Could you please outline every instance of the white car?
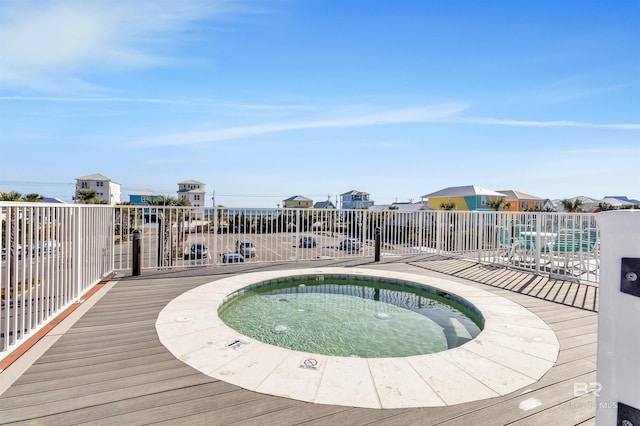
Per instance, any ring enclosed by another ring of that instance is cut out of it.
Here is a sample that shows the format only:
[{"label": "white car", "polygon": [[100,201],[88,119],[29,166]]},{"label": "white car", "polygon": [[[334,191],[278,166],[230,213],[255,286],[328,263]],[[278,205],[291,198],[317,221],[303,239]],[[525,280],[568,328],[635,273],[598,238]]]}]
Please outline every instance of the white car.
[{"label": "white car", "polygon": [[349,251],[359,251],[361,248],[361,243],[359,239],[351,238],[347,238],[340,242],[339,247],[340,250]]},{"label": "white car", "polygon": [[256,257],[256,248],[254,244],[249,240],[236,240],[235,252],[240,254],[244,257]]},{"label": "white car", "polygon": [[241,254],[237,253],[224,253],[222,254],[221,255],[223,264],[238,263],[244,263],[245,261],[244,257]]}]

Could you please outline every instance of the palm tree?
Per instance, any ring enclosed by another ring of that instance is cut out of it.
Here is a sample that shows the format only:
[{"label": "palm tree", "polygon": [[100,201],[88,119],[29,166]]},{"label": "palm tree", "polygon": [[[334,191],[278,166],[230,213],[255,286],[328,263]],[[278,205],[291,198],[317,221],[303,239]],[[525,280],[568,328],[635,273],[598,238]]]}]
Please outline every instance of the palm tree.
[{"label": "palm tree", "polygon": [[502,209],[502,208],[506,209],[510,207],[512,205],[508,202],[505,202],[503,198],[496,198],[498,199],[494,199],[488,200],[486,202],[486,206],[493,210],[498,211]]},{"label": "palm tree", "polygon": [[155,199],[148,200],[148,204],[154,206],[189,206],[191,205],[189,201],[185,199],[179,199],[174,197],[166,196],[160,196]]},{"label": "palm tree", "polygon": [[23,201],[23,197],[20,193],[15,191],[10,191],[12,192],[0,192],[0,201]]},{"label": "palm tree", "polygon": [[82,204],[106,204],[108,203],[104,200],[99,199],[96,192],[92,190],[77,190],[75,197],[77,203]]},{"label": "palm tree", "polygon": [[573,199],[565,199],[561,200],[561,202],[564,208],[564,211],[569,212],[581,212],[583,208],[583,202],[579,198],[575,198]]},{"label": "palm tree", "polygon": [[446,203],[442,202],[444,203],[441,203],[440,208],[443,210],[455,210],[456,206],[454,202],[450,202]]},{"label": "palm tree", "polygon": [[31,193],[24,196],[24,200],[28,202],[42,202],[43,198],[44,197],[39,194],[35,193]]},{"label": "palm tree", "polygon": [[[174,257],[171,253],[170,236],[171,223],[175,221],[178,231],[178,247],[181,242],[182,234],[179,230],[180,224],[184,222],[185,216],[182,209],[177,209],[173,218],[171,209],[165,212],[164,209],[157,209],[158,231],[159,242],[158,253],[158,265],[160,266],[165,258],[170,263]],[[185,199],[179,199],[172,197],[159,196],[157,199],[148,200],[149,205],[158,207],[165,206],[169,207],[176,206],[191,206],[190,202]]]},{"label": "palm tree", "polygon": [[604,202],[600,202],[599,201],[598,206],[599,211],[602,211],[615,210],[615,207],[612,205],[608,203]]}]

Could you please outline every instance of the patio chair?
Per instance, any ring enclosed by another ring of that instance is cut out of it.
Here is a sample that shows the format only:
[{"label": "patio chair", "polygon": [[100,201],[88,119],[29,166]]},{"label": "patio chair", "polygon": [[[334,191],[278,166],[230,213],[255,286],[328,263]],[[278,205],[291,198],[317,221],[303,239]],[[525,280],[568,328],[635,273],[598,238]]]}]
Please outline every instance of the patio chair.
[{"label": "patio chair", "polygon": [[497,247],[496,258],[507,256],[507,262],[511,262],[516,252],[521,252],[524,248],[524,240],[517,238],[512,240],[511,234],[508,228],[503,226],[497,226],[496,229]]},{"label": "patio chair", "polygon": [[582,250],[585,255],[584,262],[589,263],[593,259],[595,264],[594,266],[594,270],[599,269],[599,263],[598,265],[600,243],[599,236],[599,230],[596,228],[587,228],[583,230]]},{"label": "patio chair", "polygon": [[597,259],[596,251],[598,245],[597,234],[597,230],[587,230],[583,231],[575,228],[566,228],[558,231],[557,237],[551,248],[552,253],[556,256],[563,258],[563,267],[565,272],[569,266],[569,261],[572,261],[571,267],[575,268],[575,261],[577,258],[580,269],[576,272],[572,270],[572,274],[579,276],[588,271],[588,262],[587,258],[590,254],[594,254],[593,258]]}]

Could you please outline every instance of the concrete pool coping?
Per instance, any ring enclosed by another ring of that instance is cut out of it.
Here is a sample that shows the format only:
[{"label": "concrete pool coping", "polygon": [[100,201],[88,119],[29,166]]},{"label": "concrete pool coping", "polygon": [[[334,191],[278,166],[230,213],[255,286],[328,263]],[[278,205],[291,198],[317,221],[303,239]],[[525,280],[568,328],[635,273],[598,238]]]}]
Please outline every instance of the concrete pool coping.
[{"label": "concrete pool coping", "polygon": [[[270,271],[242,274],[205,284],[184,293],[170,302],[158,315],[156,327],[160,341],[177,358],[208,376],[257,392],[315,403],[378,409],[445,406],[506,395],[535,383],[555,364],[559,350],[559,344],[555,334],[544,321],[519,304],[486,291],[444,279],[413,274],[359,268],[320,267],[280,271]],[[413,282],[437,288],[465,299],[478,308],[485,320],[484,329],[476,338],[459,347],[433,354],[396,358],[360,358],[338,357],[294,351],[266,344],[242,335],[225,325],[218,317],[217,309],[228,295],[246,286],[278,278],[310,274],[326,274],[368,276]]]}]

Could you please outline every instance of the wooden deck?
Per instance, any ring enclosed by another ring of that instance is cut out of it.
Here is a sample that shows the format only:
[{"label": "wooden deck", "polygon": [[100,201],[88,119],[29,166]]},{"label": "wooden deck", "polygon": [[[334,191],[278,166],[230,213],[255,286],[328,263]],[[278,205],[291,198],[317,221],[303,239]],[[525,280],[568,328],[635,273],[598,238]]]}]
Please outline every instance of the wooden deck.
[{"label": "wooden deck", "polygon": [[[87,308],[81,317],[64,321],[0,375],[0,408],[0,424],[48,424],[52,425],[95,424],[141,425],[146,424],[217,425],[239,424],[246,425],[342,425],[385,424],[402,425],[453,424],[457,425],[556,424],[562,425],[595,424],[595,398],[591,395],[574,398],[574,383],[596,381],[597,315],[598,287],[436,256],[420,256],[407,259],[385,259],[377,264],[370,260],[344,261],[321,261],[305,264],[255,265],[218,267],[159,272],[145,271],[140,277],[122,276],[113,280],[87,302]],[[378,410],[314,404],[252,392],[202,374],[173,357],[159,341],[155,329],[156,316],[168,302],[186,290],[243,271],[314,267],[321,265],[377,268],[435,276],[485,289],[521,304],[542,318],[556,333],[561,347],[556,365],[534,385],[503,397],[438,408],[421,408]]]}]

